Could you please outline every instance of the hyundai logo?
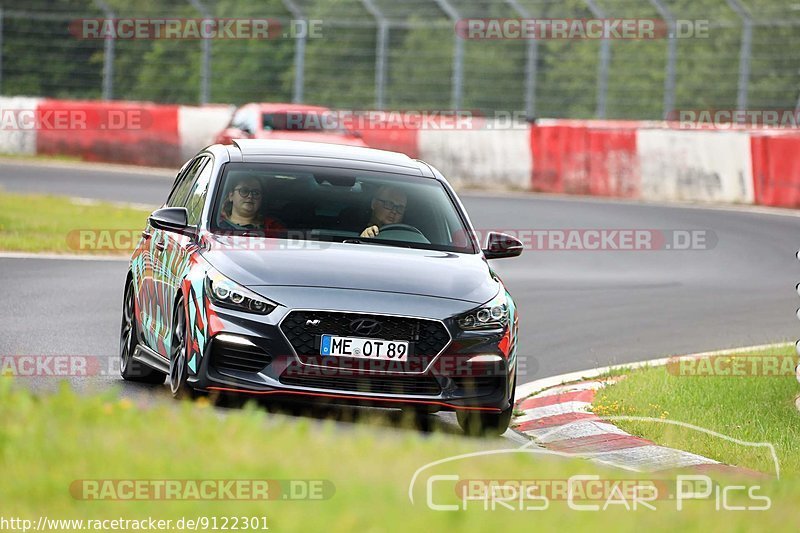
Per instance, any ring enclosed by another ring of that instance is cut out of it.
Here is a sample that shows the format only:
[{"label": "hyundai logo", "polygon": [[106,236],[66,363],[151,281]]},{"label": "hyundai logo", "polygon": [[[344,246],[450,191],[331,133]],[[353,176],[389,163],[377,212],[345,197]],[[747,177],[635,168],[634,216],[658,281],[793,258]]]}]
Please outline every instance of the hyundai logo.
[{"label": "hyundai logo", "polygon": [[351,321],[350,328],[352,332],[361,335],[370,336],[379,333],[382,327],[380,322],[376,320],[367,318],[362,318]]}]

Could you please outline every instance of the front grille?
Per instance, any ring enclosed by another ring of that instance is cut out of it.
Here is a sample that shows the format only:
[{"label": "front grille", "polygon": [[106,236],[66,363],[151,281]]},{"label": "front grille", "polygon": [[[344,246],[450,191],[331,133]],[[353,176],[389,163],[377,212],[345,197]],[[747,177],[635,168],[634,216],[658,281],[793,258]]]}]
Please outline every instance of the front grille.
[{"label": "front grille", "polygon": [[218,369],[225,369],[242,371],[247,372],[258,372],[271,363],[271,357],[259,347],[233,345],[220,342],[221,341],[212,341],[211,356],[211,366]]},{"label": "front grille", "polygon": [[[282,331],[302,362],[309,364],[326,365],[330,362],[330,357],[322,358],[319,352],[320,335],[327,334],[348,337],[363,337],[387,340],[406,341],[411,343],[407,362],[401,363],[390,361],[369,361],[370,369],[380,371],[423,372],[428,365],[450,342],[450,337],[445,327],[439,321],[413,318],[381,315],[323,311],[292,311],[285,317],[280,326]],[[351,323],[360,319],[370,319],[380,322],[380,330],[372,334],[356,333],[351,328]],[[312,322],[316,325],[306,325]]]},{"label": "front grille", "polygon": [[386,395],[404,395],[437,396],[441,393],[441,388],[438,382],[431,376],[388,376],[384,375],[366,376],[347,375],[340,372],[333,372],[329,369],[322,370],[311,368],[304,368],[294,365],[290,365],[279,378],[281,384],[331,390]]}]

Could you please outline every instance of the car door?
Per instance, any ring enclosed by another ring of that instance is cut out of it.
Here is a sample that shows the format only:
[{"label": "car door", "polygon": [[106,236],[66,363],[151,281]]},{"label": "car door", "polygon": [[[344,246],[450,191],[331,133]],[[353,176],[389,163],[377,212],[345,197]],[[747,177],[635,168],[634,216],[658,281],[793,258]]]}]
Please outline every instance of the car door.
[{"label": "car door", "polygon": [[[159,298],[160,312],[166,324],[171,324],[174,310],[174,304],[177,292],[190,267],[190,256],[195,250],[197,246],[195,237],[181,234],[174,232],[162,231],[163,241],[163,246],[159,253],[159,269],[163,276],[162,287]],[[187,180],[188,185],[186,193],[174,207],[186,207],[188,214],[188,225],[199,228],[208,188],[213,173],[213,161],[209,155],[200,155],[193,166],[191,180]],[[160,330],[163,336],[161,340],[165,350],[163,354],[168,357],[171,341],[172,327],[167,327]]]},{"label": "car door", "polygon": [[[147,252],[151,266],[151,289],[147,297],[147,303],[142,321],[142,327],[148,347],[165,357],[168,357],[168,348],[164,342],[170,327],[171,316],[165,313],[164,302],[168,301],[170,293],[170,277],[165,268],[167,258],[164,254],[168,247],[169,240],[169,233],[152,227],[148,224],[146,232],[150,234],[148,241]],[[206,158],[198,157],[188,163],[174,185],[165,205],[167,207],[178,207],[183,206],[202,164],[206,163]]]},{"label": "car door", "polygon": [[[131,263],[131,272],[136,293],[137,313],[138,324],[142,342],[151,349],[156,350],[158,343],[158,300],[154,273],[156,269],[154,263],[154,237],[156,230],[147,222],[142,232],[142,236],[132,256]],[[181,168],[176,177],[167,200],[163,205],[168,205],[185,181],[193,160],[190,160]]]}]

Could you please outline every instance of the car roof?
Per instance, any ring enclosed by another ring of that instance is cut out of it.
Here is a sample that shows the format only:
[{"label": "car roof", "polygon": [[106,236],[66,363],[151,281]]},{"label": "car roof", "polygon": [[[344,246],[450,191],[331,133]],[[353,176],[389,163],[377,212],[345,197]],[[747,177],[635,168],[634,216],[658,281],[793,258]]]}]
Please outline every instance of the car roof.
[{"label": "car roof", "polygon": [[327,107],[292,103],[273,103],[254,103],[248,104],[242,107],[256,106],[262,112],[284,112],[297,111],[295,112],[311,111],[326,112],[331,110]]},{"label": "car roof", "polygon": [[231,160],[246,162],[286,161],[290,159],[297,164],[313,164],[327,166],[342,166],[344,162],[351,167],[382,169],[388,171],[405,174],[410,174],[433,178],[432,170],[424,163],[413,159],[402,153],[363,147],[338,144],[291,140],[265,139],[234,139],[228,149],[232,156]]}]

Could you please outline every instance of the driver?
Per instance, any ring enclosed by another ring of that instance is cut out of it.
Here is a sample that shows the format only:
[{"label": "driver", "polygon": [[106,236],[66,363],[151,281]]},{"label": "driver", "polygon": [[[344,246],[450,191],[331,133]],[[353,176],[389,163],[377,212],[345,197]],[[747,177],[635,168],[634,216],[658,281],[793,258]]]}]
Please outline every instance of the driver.
[{"label": "driver", "polygon": [[263,221],[258,218],[262,202],[263,189],[261,181],[254,176],[244,176],[235,181],[223,205],[220,223],[220,228],[231,230],[242,230],[263,229]]},{"label": "driver", "polygon": [[384,185],[379,187],[374,196],[371,203],[371,213],[369,221],[366,228],[360,234],[361,237],[377,237],[381,227],[391,224],[398,224],[402,222],[407,203],[407,197],[405,192],[398,188],[388,185]]}]

